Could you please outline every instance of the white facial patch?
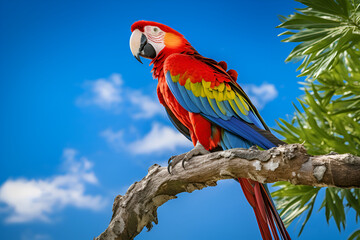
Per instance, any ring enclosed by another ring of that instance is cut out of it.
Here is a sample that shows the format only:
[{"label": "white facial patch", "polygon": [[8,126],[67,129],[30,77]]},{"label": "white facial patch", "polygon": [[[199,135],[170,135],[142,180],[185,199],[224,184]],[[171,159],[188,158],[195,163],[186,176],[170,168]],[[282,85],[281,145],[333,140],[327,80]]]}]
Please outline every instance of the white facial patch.
[{"label": "white facial patch", "polygon": [[153,46],[156,52],[156,55],[160,54],[159,53],[165,46],[164,42],[165,32],[163,31],[159,28],[155,26],[145,26],[144,29],[144,34],[146,35],[148,42],[149,43]]}]

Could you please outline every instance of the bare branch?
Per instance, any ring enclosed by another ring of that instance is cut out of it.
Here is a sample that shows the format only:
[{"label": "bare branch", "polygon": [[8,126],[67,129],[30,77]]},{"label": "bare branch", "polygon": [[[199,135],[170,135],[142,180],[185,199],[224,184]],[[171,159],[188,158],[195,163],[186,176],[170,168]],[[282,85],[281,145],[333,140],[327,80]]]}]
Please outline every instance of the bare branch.
[{"label": "bare branch", "polygon": [[157,213],[157,208],[168,200],[176,198],[177,193],[190,192],[209,186],[216,186],[218,180],[233,178],[250,178],[259,182],[266,183],[281,181],[288,181],[294,184],[317,186],[323,187],[328,186],[347,188],[360,188],[360,157],[349,154],[341,154],[331,153],[327,155],[315,156],[308,155],[304,147],[299,144],[281,146],[264,151],[253,149],[232,149],[195,157],[186,163],[186,170],[179,164],[174,168],[171,175],[167,172],[167,168],[155,164],[149,168],[148,173],[142,180],[131,185],[124,196],[117,196],[114,202],[112,219],[108,227],[96,240],[123,240],[132,239],[141,232],[144,227],[152,229],[152,222],[158,224]]}]

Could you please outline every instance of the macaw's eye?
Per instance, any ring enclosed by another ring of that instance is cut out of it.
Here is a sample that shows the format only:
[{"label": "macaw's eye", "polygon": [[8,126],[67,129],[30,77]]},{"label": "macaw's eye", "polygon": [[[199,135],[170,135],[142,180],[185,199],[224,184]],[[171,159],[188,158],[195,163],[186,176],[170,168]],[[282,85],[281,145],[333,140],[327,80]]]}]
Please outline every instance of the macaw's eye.
[{"label": "macaw's eye", "polygon": [[153,30],[156,34],[159,30],[159,28],[155,27],[154,26]]}]

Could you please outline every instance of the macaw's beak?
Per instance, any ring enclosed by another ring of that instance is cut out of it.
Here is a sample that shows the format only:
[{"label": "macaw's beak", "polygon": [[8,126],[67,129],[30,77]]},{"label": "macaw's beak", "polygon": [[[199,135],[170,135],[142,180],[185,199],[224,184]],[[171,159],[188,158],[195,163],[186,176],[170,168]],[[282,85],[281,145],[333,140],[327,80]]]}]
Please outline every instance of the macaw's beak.
[{"label": "macaw's beak", "polygon": [[148,41],[146,37],[140,30],[136,29],[135,29],[132,34],[130,38],[130,48],[132,53],[137,60],[141,63],[142,63],[140,57],[141,56],[147,58],[152,59],[156,57],[156,52],[154,48]]}]

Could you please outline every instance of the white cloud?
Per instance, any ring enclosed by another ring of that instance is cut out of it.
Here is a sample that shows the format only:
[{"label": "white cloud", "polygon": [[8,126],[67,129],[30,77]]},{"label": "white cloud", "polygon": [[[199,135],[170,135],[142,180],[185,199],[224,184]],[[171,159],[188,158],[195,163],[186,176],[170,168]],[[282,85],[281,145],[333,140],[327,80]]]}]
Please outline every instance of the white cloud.
[{"label": "white cloud", "polygon": [[141,92],[137,91],[132,91],[131,95],[130,93],[129,95],[129,99],[132,104],[137,108],[134,109],[138,109],[141,111],[137,111],[134,115],[135,118],[150,118],[157,114],[162,115],[166,114],[164,109],[160,103],[155,101],[151,98],[148,96],[142,94]]},{"label": "white cloud", "polygon": [[103,78],[91,81],[85,81],[84,85],[85,93],[81,96],[77,98],[76,103],[77,105],[82,107],[89,106],[96,106],[102,109],[118,113],[126,108],[131,109],[134,118],[150,118],[158,114],[161,115],[166,115],[160,103],[153,98],[144,94],[140,91],[124,87],[124,82],[120,74],[114,73],[107,79]]},{"label": "white cloud", "polygon": [[174,130],[170,127],[158,123],[154,123],[149,133],[142,138],[127,144],[123,141],[123,131],[114,132],[112,129],[107,129],[100,134],[106,139],[106,141],[116,148],[127,148],[131,153],[136,154],[143,154],[160,153],[168,151],[174,151],[178,147],[192,147],[192,143],[185,137],[180,133]]},{"label": "white cloud", "polygon": [[73,149],[65,149],[63,153],[64,165],[65,173],[48,178],[42,179],[27,179],[23,178],[13,179],[9,179],[0,186],[0,202],[6,205],[7,212],[9,213],[5,221],[9,223],[13,223],[28,222],[36,220],[46,221],[50,221],[49,215],[67,206],[74,206],[80,208],[85,208],[93,210],[97,210],[103,207],[105,202],[101,196],[97,195],[91,195],[85,194],[85,188],[86,184],[97,184],[98,181],[92,169],[93,164],[85,157],[76,158],[77,152]]},{"label": "white cloud", "polygon": [[157,152],[170,151],[168,150],[174,151],[178,147],[191,147],[192,143],[185,137],[180,133],[174,130],[170,127],[162,125],[158,123],[154,123],[152,126],[151,131],[141,139],[138,140],[130,144],[130,148],[133,153],[138,154],[148,154]]},{"label": "white cloud", "polygon": [[243,86],[244,91],[246,92],[250,99],[253,103],[258,109],[262,109],[267,103],[273,100],[278,96],[278,92],[275,86],[275,85],[267,83],[263,83],[259,86],[257,86],[253,84],[248,84]]},{"label": "white cloud", "polygon": [[100,133],[100,137],[101,136],[110,144],[116,149],[121,148],[125,146],[125,142],[123,140],[123,134],[124,136],[123,130],[120,130],[116,132],[114,131],[110,128],[108,128]]},{"label": "white cloud", "polygon": [[108,109],[117,108],[122,101],[121,95],[122,93],[122,87],[123,81],[121,75],[114,73],[107,79],[102,78],[92,81],[85,81],[84,85],[86,90],[85,94],[77,99],[76,102],[79,106],[95,105],[99,107],[104,109]]}]

